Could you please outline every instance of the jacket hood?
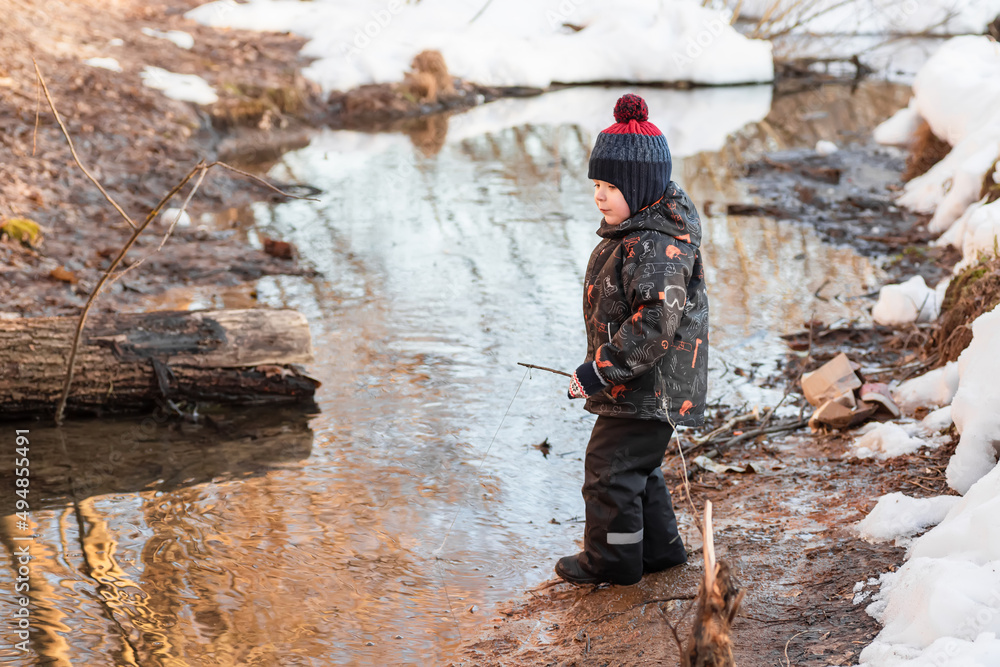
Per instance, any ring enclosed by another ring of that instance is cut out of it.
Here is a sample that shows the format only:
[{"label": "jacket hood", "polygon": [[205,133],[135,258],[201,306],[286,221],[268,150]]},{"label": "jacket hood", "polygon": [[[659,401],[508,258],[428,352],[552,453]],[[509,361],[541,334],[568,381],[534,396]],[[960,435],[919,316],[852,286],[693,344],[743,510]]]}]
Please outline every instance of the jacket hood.
[{"label": "jacket hood", "polygon": [[614,238],[640,230],[653,230],[667,234],[696,246],[700,246],[702,232],[699,215],[687,194],[675,183],[675,182],[670,181],[661,199],[617,225],[609,225],[602,219],[597,235],[606,238]]}]

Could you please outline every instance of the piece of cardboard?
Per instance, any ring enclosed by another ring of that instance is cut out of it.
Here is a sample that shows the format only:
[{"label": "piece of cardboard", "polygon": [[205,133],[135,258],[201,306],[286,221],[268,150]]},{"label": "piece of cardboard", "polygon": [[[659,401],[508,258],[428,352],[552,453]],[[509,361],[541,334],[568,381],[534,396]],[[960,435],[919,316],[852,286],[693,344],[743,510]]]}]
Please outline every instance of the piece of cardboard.
[{"label": "piece of cardboard", "polygon": [[901,414],[900,410],[892,398],[889,388],[885,383],[867,383],[860,389],[860,398],[866,402],[879,404],[880,408],[895,418],[898,418]]},{"label": "piece of cardboard", "polygon": [[857,407],[853,409],[845,406],[833,400],[828,400],[814,412],[809,421],[810,428],[817,430],[822,425],[840,429],[850,428],[862,423],[872,416],[876,410],[877,405],[872,403],[860,402]]},{"label": "piece of cardboard", "polygon": [[853,394],[854,390],[862,387],[862,381],[857,375],[853,366],[846,354],[841,353],[816,370],[803,375],[801,382],[803,393],[810,404],[818,408],[822,406],[829,401],[845,394]]}]

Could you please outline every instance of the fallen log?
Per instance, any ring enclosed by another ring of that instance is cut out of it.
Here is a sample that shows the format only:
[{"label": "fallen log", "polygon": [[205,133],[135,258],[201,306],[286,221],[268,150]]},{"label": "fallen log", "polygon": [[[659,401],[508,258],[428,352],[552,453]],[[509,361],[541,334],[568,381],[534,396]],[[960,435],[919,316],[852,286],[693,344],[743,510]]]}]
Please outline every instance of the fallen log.
[{"label": "fallen log", "polygon": [[[242,310],[177,311],[93,316],[88,321],[78,352],[75,378],[66,408],[71,414],[84,415],[146,411],[165,401],[183,401],[246,404],[311,401],[318,383],[295,366],[312,360],[310,332],[305,317],[293,310],[250,309]],[[61,392],[77,317],[0,320],[0,420],[52,414]]]}]

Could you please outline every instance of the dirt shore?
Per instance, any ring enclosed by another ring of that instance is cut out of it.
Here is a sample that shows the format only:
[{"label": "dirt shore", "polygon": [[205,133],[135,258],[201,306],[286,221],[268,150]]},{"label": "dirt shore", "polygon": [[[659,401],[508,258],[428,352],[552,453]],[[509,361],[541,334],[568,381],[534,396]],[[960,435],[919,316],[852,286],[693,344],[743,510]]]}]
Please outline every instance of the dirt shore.
[{"label": "dirt shore", "polygon": [[[300,76],[302,40],[289,35],[217,31],[185,20],[182,13],[199,4],[196,0],[175,0],[154,4],[130,0],[114,3],[53,1],[44,3],[16,2],[5,12],[5,28],[0,34],[0,144],[7,156],[0,165],[0,217],[26,217],[42,225],[42,240],[31,249],[10,240],[0,243],[0,265],[7,288],[0,297],[0,309],[10,316],[75,314],[132,230],[74,164],[68,146],[37,88],[32,59],[39,65],[83,162],[133,219],[141,220],[156,203],[198,160],[227,160],[259,172],[281,153],[276,147],[306,143],[309,116],[316,113],[320,92]],[[97,310],[141,309],[145,298],[171,287],[185,285],[233,286],[264,275],[305,271],[293,262],[272,257],[245,242],[246,221],[237,219],[240,205],[274,196],[268,189],[221,171],[212,171],[189,207],[194,224],[178,229],[161,251],[155,252],[168,225],[156,221],[125,259],[125,267],[149,256],[141,269],[130,272],[97,301]],[[147,64],[180,73],[201,75],[221,92],[219,104],[207,107],[176,101],[142,84],[140,73]],[[222,120],[223,113],[260,104],[268,91],[284,91],[296,104],[271,105],[233,132]],[[142,33],[143,28],[184,30],[195,38],[190,50]],[[83,64],[90,57],[115,57],[123,71],[116,72]],[[203,222],[202,214],[222,211],[222,215]]]}]

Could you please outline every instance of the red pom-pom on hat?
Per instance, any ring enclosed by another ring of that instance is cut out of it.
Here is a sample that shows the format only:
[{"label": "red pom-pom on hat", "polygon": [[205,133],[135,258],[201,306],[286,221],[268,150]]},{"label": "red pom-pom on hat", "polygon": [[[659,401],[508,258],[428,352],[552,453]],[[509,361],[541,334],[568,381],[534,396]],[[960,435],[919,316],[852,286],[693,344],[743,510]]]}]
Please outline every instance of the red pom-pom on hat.
[{"label": "red pom-pom on hat", "polygon": [[615,106],[614,113],[614,118],[617,123],[626,123],[633,120],[640,122],[644,122],[648,120],[648,108],[646,103],[640,96],[633,94],[626,94],[619,98]]}]

